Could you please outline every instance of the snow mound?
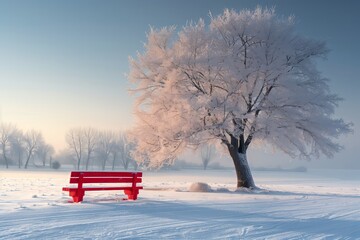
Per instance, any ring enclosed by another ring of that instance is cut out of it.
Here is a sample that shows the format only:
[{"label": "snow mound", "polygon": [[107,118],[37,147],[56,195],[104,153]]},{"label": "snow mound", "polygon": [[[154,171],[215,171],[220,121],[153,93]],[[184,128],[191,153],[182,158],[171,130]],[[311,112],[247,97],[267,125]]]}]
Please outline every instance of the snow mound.
[{"label": "snow mound", "polygon": [[197,182],[196,183],[192,183],[189,189],[190,192],[211,192],[213,191],[209,185],[205,183]]}]

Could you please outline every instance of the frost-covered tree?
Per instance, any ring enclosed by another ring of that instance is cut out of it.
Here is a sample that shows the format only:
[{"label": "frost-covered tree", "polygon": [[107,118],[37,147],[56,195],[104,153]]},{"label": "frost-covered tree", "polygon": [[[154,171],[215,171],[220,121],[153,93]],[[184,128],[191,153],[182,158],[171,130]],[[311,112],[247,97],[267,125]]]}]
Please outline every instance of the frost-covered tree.
[{"label": "frost-covered tree", "polygon": [[328,51],[324,43],[300,36],[294,30],[293,18],[278,18],[273,10],[257,8],[253,11],[247,10],[239,12],[227,10],[217,17],[212,17],[208,27],[203,20],[187,25],[177,35],[174,27],[168,27],[158,30],[150,29],[144,53],[138,54],[137,59],[131,61],[130,79],[136,86],[137,106],[136,113],[138,121],[134,134],[139,139],[135,156],[140,161],[148,162],[150,166],[158,167],[165,163],[171,162],[187,147],[216,141],[221,142],[233,160],[237,176],[237,187],[255,188],[247,158],[247,151],[250,145],[259,144],[268,144],[294,157],[317,157],[321,154],[330,157],[342,148],[335,140],[340,135],[351,131],[351,125],[333,117],[334,110],[340,100],[338,96],[330,92],[327,79],[321,76],[315,65],[315,60],[325,56]]}]

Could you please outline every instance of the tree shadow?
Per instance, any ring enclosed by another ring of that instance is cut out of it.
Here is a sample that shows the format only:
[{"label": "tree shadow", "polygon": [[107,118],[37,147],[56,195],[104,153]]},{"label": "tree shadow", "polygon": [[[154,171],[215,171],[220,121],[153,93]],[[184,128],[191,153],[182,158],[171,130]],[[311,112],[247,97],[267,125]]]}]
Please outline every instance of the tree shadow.
[{"label": "tree shadow", "polygon": [[[346,198],[360,198],[360,193],[359,195],[349,194],[326,193],[298,192],[286,191],[282,191],[266,189],[259,188],[253,191],[252,190],[248,191],[249,190],[241,191],[243,190],[233,192],[231,193],[238,194],[245,194],[264,195],[283,196],[287,196],[316,197],[325,197]],[[216,192],[218,191],[213,191]]]}]

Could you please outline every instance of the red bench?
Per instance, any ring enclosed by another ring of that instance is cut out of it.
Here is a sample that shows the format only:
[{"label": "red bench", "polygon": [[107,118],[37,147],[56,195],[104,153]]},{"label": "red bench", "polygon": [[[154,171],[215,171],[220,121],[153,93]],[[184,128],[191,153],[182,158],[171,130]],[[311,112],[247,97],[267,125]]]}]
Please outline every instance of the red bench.
[{"label": "red bench", "polygon": [[[129,200],[136,200],[140,189],[144,188],[141,186],[137,186],[137,183],[142,183],[142,172],[94,172],[72,171],[70,177],[70,184],[77,184],[77,186],[65,187],[61,190],[68,191],[74,202],[79,202],[83,201],[83,196],[85,195],[85,191],[91,191],[114,190],[124,190],[124,192],[128,197]],[[86,184],[86,187],[83,186]]]}]

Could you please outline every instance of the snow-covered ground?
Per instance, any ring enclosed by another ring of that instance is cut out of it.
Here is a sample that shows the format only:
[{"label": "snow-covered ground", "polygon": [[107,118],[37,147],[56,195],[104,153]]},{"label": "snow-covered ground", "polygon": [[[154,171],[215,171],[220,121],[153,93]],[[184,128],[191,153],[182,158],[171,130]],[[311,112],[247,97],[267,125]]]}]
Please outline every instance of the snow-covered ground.
[{"label": "snow-covered ground", "polygon": [[[313,170],[305,173],[287,172],[254,172],[254,177],[258,186],[263,189],[252,193],[243,192],[234,192],[235,173],[229,170],[210,170],[206,171],[194,170],[160,172],[144,172],[144,188],[137,201],[122,201],[123,194],[112,191],[90,192],[85,195],[84,202],[78,204],[68,203],[70,197],[60,189],[68,184],[69,172],[60,172],[0,170],[0,239],[208,239],[360,239],[360,171],[325,171]],[[187,191],[192,182],[207,182],[215,191],[204,193]]]}]

